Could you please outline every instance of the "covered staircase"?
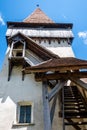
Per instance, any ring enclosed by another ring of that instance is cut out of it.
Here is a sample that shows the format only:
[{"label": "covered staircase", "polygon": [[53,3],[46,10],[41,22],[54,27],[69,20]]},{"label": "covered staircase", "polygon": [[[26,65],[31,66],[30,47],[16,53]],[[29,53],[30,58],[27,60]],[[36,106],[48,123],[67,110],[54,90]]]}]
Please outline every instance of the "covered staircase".
[{"label": "covered staircase", "polygon": [[67,127],[70,126],[74,126],[72,127],[76,130],[86,130],[86,127],[83,127],[87,125],[87,105],[86,101],[79,90],[76,86],[64,86],[64,88],[62,90],[62,109],[63,109],[62,113],[63,121],[63,130],[65,130],[67,125]]}]

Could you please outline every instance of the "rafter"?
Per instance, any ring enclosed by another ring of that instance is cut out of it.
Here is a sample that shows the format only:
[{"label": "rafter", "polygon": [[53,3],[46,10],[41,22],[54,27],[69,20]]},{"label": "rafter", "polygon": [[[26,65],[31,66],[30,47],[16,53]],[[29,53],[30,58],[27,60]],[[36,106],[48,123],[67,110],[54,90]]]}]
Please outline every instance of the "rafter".
[{"label": "rafter", "polygon": [[70,77],[70,80],[81,87],[87,90],[87,84],[80,80],[81,79],[75,78]]}]

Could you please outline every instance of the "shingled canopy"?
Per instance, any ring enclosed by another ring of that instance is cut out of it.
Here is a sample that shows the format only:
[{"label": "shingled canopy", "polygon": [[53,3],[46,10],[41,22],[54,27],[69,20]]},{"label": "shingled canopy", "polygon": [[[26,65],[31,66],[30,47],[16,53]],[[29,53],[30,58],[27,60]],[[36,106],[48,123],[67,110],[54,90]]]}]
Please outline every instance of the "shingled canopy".
[{"label": "shingled canopy", "polygon": [[72,70],[87,69],[87,61],[78,59],[76,58],[71,57],[67,58],[56,58],[58,59],[54,58],[42,63],[35,66],[25,68],[25,72],[29,72],[27,71],[32,72],[41,72],[56,71],[66,71],[70,70],[68,71]]}]

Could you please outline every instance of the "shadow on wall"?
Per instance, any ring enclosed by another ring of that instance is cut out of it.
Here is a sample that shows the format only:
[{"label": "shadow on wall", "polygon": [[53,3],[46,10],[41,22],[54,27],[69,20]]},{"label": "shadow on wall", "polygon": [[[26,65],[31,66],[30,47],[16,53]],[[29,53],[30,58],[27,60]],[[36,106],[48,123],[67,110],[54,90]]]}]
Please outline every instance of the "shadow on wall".
[{"label": "shadow on wall", "polygon": [[[26,75],[24,81],[22,81],[22,77],[21,72],[19,67],[15,67],[17,68],[13,69],[11,78],[9,82],[7,80],[7,72],[9,71],[4,71],[3,73],[3,70],[1,75],[0,73],[0,129],[3,130],[12,130],[12,129],[16,130],[20,129],[22,130],[23,127],[23,130],[31,130],[29,129],[34,130],[36,129],[41,130],[41,129],[44,130],[39,126],[42,124],[38,123],[37,123],[33,126],[34,125],[30,126],[15,126],[13,127],[14,120],[16,120],[17,112],[16,114],[17,107],[17,103],[20,101],[34,101],[35,105],[36,108],[37,106],[37,112],[35,109],[35,114],[34,114],[37,118],[39,121],[40,123],[41,117],[40,115],[39,117],[39,111],[41,111],[39,107],[41,103],[41,93],[42,89],[41,88],[41,84],[34,81],[34,76],[35,75],[31,74],[27,76]],[[37,99],[38,97],[38,101],[37,103]],[[39,100],[40,98],[40,102]]]}]

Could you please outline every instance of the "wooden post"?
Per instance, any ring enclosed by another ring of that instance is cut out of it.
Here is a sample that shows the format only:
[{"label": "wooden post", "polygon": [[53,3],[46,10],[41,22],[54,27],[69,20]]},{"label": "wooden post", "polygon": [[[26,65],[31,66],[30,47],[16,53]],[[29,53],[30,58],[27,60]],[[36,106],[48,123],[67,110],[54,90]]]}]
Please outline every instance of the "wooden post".
[{"label": "wooden post", "polygon": [[51,126],[50,111],[49,103],[48,94],[47,81],[43,81],[42,83],[42,87],[43,101],[43,108],[44,122],[44,130],[51,130],[52,129]]},{"label": "wooden post", "polygon": [[63,122],[63,130],[65,130],[65,120],[64,107],[64,86],[62,89],[62,97],[63,107],[62,110],[63,108],[62,112]]}]

